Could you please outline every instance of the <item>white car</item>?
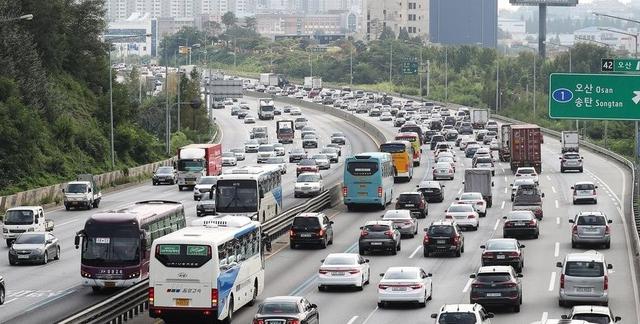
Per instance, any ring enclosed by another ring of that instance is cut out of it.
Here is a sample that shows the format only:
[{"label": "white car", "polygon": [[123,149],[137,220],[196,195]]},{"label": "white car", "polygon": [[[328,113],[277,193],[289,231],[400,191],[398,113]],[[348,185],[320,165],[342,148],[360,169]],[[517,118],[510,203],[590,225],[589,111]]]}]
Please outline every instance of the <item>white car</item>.
[{"label": "white car", "polygon": [[393,119],[393,117],[390,112],[381,112],[383,113],[379,116],[379,120],[382,121],[392,121]]},{"label": "white car", "polygon": [[323,260],[318,273],[318,289],[322,291],[334,286],[355,286],[358,290],[362,290],[365,284],[369,284],[370,280],[370,273],[369,260],[362,257],[356,253],[331,253]]},{"label": "white car", "polygon": [[222,166],[236,166],[237,164],[237,158],[234,152],[223,152],[221,156],[222,160]]},{"label": "white car", "polygon": [[294,116],[297,115],[301,115],[302,113],[300,108],[296,107],[292,107],[290,110],[290,115]]},{"label": "white car", "polygon": [[194,196],[194,200],[200,200],[203,196],[208,195],[212,188],[217,182],[218,177],[216,176],[202,176],[194,187],[194,191],[193,192]]},{"label": "white car", "polygon": [[276,156],[278,157],[271,157],[265,160],[264,163],[278,166],[279,169],[281,174],[286,174],[287,171],[286,166],[286,162],[285,158],[281,156]]},{"label": "white car", "polygon": [[433,180],[436,180],[444,178],[451,180],[455,179],[454,178],[454,170],[449,162],[443,162],[439,163],[435,163],[437,164],[433,167]]},{"label": "white car", "polygon": [[484,324],[491,324],[490,319],[494,317],[494,314],[486,311],[481,305],[476,303],[477,304],[446,304],[441,307],[438,313],[431,314],[431,318],[435,318],[435,323],[447,323]]},{"label": "white car", "polygon": [[315,154],[310,158],[314,160],[315,160],[317,165],[318,165],[319,169],[329,169],[330,167],[330,161],[329,157],[325,154]]},{"label": "white car", "polygon": [[495,171],[494,162],[492,158],[483,156],[482,157],[478,157],[474,159],[474,167],[477,168],[483,168],[490,169],[491,171],[492,176],[495,176]]},{"label": "white car", "polygon": [[235,149],[231,149],[230,152],[233,152],[235,156],[237,161],[244,161],[245,159],[245,150],[241,148],[233,148]]},{"label": "white car", "polygon": [[515,175],[516,177],[533,179],[536,184],[540,183],[539,182],[539,177],[536,171],[533,167],[519,167],[516,172]]},{"label": "white car", "polygon": [[453,203],[449,207],[445,212],[445,219],[453,220],[457,223],[460,228],[465,227],[470,228],[474,231],[478,229],[479,225],[479,216],[473,205],[469,204],[465,204]]},{"label": "white car", "polygon": [[417,235],[418,229],[418,223],[417,219],[413,217],[410,210],[406,209],[400,209],[398,210],[387,210],[383,216],[382,215],[382,220],[388,221],[392,221],[398,228],[398,230],[402,236],[407,236],[412,238]]},{"label": "white car", "polygon": [[324,186],[322,177],[320,173],[310,172],[302,172],[297,178],[296,182],[294,186],[294,197],[297,198],[303,196],[314,196],[319,194],[324,191]]},{"label": "white car", "polygon": [[378,307],[382,308],[391,303],[418,303],[420,307],[425,307],[428,300],[432,299],[432,286],[431,273],[426,273],[421,267],[390,267],[384,274],[380,274],[382,277],[378,285]]},{"label": "white car", "polygon": [[326,147],[319,152],[322,154],[324,154],[328,156],[331,163],[338,163],[339,161],[339,157],[337,149]]},{"label": "white car", "polygon": [[495,151],[495,150],[499,150],[499,143],[497,139],[498,138],[493,138],[490,143],[489,146],[490,146],[490,150]]},{"label": "white car", "polygon": [[281,143],[275,143],[273,144],[276,154],[276,156],[284,156],[286,153],[284,145]]},{"label": "white car", "polygon": [[260,145],[257,140],[253,139],[249,140],[250,141],[245,142],[245,151],[246,153],[257,152]]},{"label": "white car", "polygon": [[486,211],[487,205],[485,200],[480,192],[465,192],[456,198],[458,204],[469,204],[473,206],[476,211],[479,215],[479,217],[486,217]]},{"label": "white car", "polygon": [[269,144],[263,144],[258,147],[257,152],[257,162],[260,163],[265,162],[268,158],[275,157],[276,157],[276,153],[275,148],[273,145]]},{"label": "white car", "polygon": [[469,135],[464,135],[461,140],[459,146],[460,150],[463,151],[464,151],[469,144],[479,144]]},{"label": "white car", "polygon": [[568,315],[561,315],[562,319],[580,320],[584,320],[589,322],[598,323],[613,323],[620,322],[622,318],[619,316],[613,316],[613,315],[609,307],[605,306],[585,305],[581,305],[579,306],[574,306],[571,311]]},{"label": "white car", "polygon": [[571,188],[573,191],[573,203],[574,205],[579,202],[588,201],[594,203],[592,204],[597,204],[597,193],[596,189],[599,188],[594,183],[586,181],[581,181],[583,182],[578,182],[574,184]]}]

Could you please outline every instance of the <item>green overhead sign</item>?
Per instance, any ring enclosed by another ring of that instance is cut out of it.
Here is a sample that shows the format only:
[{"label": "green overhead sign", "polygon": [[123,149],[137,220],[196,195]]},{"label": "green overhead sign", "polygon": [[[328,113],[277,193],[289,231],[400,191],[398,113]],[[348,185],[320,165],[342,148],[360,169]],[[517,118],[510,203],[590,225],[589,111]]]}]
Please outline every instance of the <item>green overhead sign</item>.
[{"label": "green overhead sign", "polygon": [[549,102],[549,117],[556,119],[584,119],[607,120],[640,120],[640,75],[622,74],[589,74],[567,73],[554,73],[550,75]]},{"label": "green overhead sign", "polygon": [[406,75],[414,75],[418,74],[418,66],[419,66],[418,62],[403,62],[402,65],[402,73]]},{"label": "green overhead sign", "polygon": [[609,58],[601,60],[601,72],[640,72],[640,59],[614,59]]}]

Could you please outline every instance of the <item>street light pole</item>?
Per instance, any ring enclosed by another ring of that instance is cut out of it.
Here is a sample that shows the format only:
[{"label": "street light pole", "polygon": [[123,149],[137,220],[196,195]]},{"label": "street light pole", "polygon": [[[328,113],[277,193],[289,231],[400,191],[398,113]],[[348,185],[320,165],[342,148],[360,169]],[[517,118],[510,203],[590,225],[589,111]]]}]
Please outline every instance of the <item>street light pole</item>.
[{"label": "street light pole", "polygon": [[389,72],[389,82],[392,86],[393,84],[392,79],[392,75],[393,57],[393,43],[391,43],[390,46],[390,55]]},{"label": "street light pole", "polygon": [[350,85],[352,88],[353,84],[353,46],[351,46],[350,51]]},{"label": "street light pole", "polygon": [[445,102],[448,101],[448,47],[445,46]]},{"label": "street light pole", "polygon": [[423,49],[421,43],[420,46],[420,55],[419,72],[418,70],[419,76],[419,87],[420,87],[419,91],[420,99],[423,100],[423,75],[422,71],[423,67]]},{"label": "street light pole", "polygon": [[499,56],[497,50],[496,53],[496,86],[495,101],[495,105],[496,113],[498,113],[499,109]]}]

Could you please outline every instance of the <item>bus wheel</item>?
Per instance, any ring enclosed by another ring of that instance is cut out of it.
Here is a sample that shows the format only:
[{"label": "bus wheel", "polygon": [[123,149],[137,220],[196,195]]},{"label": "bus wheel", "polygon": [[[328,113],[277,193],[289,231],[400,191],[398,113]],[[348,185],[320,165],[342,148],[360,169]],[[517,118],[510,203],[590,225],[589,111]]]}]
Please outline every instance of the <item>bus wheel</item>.
[{"label": "bus wheel", "polygon": [[258,290],[258,284],[257,279],[254,283],[254,287],[253,291],[252,298],[248,303],[249,306],[254,306],[257,298]]},{"label": "bus wheel", "polygon": [[233,320],[233,305],[234,307],[233,299],[233,295],[231,294],[229,298],[228,314],[226,318],[223,321],[224,324],[231,324]]}]

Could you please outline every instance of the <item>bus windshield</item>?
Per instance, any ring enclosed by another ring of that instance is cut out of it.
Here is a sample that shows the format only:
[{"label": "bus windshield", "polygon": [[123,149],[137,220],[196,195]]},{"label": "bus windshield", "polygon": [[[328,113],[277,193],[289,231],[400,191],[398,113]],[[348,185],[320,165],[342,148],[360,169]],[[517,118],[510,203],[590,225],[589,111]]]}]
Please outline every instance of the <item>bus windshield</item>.
[{"label": "bus windshield", "polygon": [[386,143],[388,144],[383,144],[379,147],[381,152],[394,153],[403,153],[407,150],[404,144],[396,143]]},{"label": "bus windshield", "polygon": [[204,245],[167,244],[156,245],[155,256],[157,260],[167,267],[190,268],[196,268],[200,267],[212,259],[211,247]]},{"label": "bus windshield", "polygon": [[178,171],[200,172],[204,169],[203,161],[199,160],[179,160],[178,163]]},{"label": "bus windshield", "polygon": [[86,225],[85,230],[86,237],[83,241],[82,254],[82,264],[89,266],[103,267],[124,266],[131,266],[139,264],[140,260],[140,232],[137,226],[127,223],[93,223]]},{"label": "bus windshield", "polygon": [[258,192],[256,180],[220,180],[217,182],[216,205],[217,211],[222,213],[239,212],[256,212],[258,208]]}]

